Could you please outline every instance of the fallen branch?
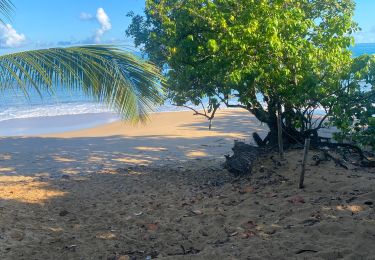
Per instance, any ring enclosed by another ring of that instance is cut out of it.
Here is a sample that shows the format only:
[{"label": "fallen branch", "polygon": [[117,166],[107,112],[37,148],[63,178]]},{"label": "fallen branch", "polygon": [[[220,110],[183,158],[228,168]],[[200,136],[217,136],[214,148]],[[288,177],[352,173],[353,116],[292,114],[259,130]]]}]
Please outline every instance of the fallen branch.
[{"label": "fallen branch", "polygon": [[329,153],[328,151],[325,151],[325,156],[328,158],[333,160],[336,164],[337,165],[338,165],[347,170],[348,170],[348,168],[340,159],[336,158],[330,154]]}]

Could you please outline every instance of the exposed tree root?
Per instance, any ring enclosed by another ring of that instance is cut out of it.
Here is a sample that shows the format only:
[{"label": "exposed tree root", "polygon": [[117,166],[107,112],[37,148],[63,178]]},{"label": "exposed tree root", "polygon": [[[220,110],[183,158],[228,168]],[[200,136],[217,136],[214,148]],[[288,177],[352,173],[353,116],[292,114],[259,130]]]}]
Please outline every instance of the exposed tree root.
[{"label": "exposed tree root", "polygon": [[[303,143],[305,138],[309,137],[311,140],[311,147],[316,149],[320,149],[324,147],[327,147],[333,150],[339,149],[341,148],[355,153],[359,155],[359,160],[358,164],[363,167],[375,167],[375,161],[370,159],[366,157],[362,149],[355,145],[344,143],[331,143],[329,138],[321,137],[318,135],[316,130],[309,131],[304,133],[300,133],[292,129],[289,131],[284,131],[283,138],[283,142],[285,149],[287,149],[296,145],[303,147]],[[275,133],[269,132],[267,136],[263,140],[257,133],[253,133],[254,142],[255,141],[259,147],[274,147],[277,143],[277,138],[275,138]],[[335,163],[345,168],[346,166],[336,158],[335,159],[331,158],[335,161]],[[328,155],[329,158],[333,156]]]},{"label": "exposed tree root", "polygon": [[230,172],[238,176],[250,174],[254,163],[258,158],[261,152],[261,148],[247,144],[243,142],[235,141],[234,147],[232,149],[234,154],[232,156],[226,155],[226,161],[224,167]]}]

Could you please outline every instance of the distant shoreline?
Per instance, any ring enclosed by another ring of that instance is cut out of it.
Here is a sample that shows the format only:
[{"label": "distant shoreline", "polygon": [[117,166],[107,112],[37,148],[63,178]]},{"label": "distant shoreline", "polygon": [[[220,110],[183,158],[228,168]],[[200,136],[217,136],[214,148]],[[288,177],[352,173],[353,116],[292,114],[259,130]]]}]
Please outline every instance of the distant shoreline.
[{"label": "distant shoreline", "polygon": [[[0,121],[0,137],[12,137],[35,136],[55,134],[62,134],[66,132],[81,131],[92,128],[99,127],[116,122],[121,121],[121,117],[115,113],[111,112],[102,112],[98,113],[70,114],[65,115],[47,116],[11,119]],[[182,113],[193,114],[193,112],[187,109],[182,110],[170,111],[158,111],[152,112],[150,116],[152,121],[153,115],[169,113]],[[233,109],[223,108],[220,110],[239,110],[237,109]],[[176,116],[172,116],[171,119],[173,121]]]},{"label": "distant shoreline", "polygon": [[[116,122],[123,121],[125,125],[127,120],[122,120],[120,116],[113,112],[97,112],[93,113],[69,114],[62,115],[44,116],[38,116],[23,118],[16,118],[0,121],[0,137],[14,137],[35,136],[59,134],[63,134],[67,132],[77,131],[81,131],[106,125]],[[150,113],[150,120],[152,121],[158,114],[181,113],[181,115],[193,115],[194,112],[186,108],[180,107],[175,110],[167,110],[155,111]],[[220,110],[225,111],[240,111],[254,118],[249,112],[241,108],[233,108],[221,107]],[[175,115],[169,117],[171,121],[175,120]],[[202,116],[193,116],[205,120],[207,120]],[[326,136],[325,132],[322,128],[323,135]],[[199,111],[202,109],[195,108]],[[317,115],[321,115],[318,111]],[[214,121],[214,127],[215,125],[215,119]]]}]

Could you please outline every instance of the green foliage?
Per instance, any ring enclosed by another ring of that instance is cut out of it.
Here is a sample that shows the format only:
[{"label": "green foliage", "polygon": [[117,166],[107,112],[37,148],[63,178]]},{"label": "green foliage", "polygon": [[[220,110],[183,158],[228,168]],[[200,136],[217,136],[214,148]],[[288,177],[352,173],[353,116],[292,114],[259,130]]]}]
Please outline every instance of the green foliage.
[{"label": "green foliage", "polygon": [[344,86],[341,92],[336,95],[337,99],[337,104],[332,111],[331,123],[337,126],[342,131],[336,134],[336,138],[342,141],[349,140],[361,145],[370,147],[375,152],[375,55],[364,55],[353,59],[352,66],[343,81]]},{"label": "green foliage", "polygon": [[[60,87],[83,90],[85,94],[117,110],[124,118],[134,120],[143,120],[155,105],[162,103],[162,89],[163,79],[158,68],[152,64],[140,59],[133,55],[119,48],[107,45],[103,46],[95,45],[64,48],[54,48],[42,50],[36,50],[10,54],[0,56],[0,91],[11,88],[21,88],[27,97],[31,87],[41,94],[43,90],[53,94],[56,87]],[[8,18],[13,6],[9,0],[0,0],[0,14]]]},{"label": "green foliage", "polygon": [[88,46],[64,48],[57,48],[22,52],[0,56],[0,90],[12,88],[21,88],[27,97],[30,86],[41,94],[43,90],[53,94],[56,86],[83,90],[85,94],[107,104],[118,111],[124,118],[131,119],[144,118],[154,105],[161,103],[161,83],[158,70],[155,66],[141,60],[135,56],[112,46]]},{"label": "green foliage", "polygon": [[[351,54],[348,48],[353,42],[352,33],[357,30],[357,25],[352,21],[354,6],[353,0],[313,0],[183,0],[146,0],[145,16],[131,15],[133,21],[126,33],[135,38],[135,44],[142,47],[144,52],[153,62],[166,69],[169,86],[169,95],[178,105],[190,101],[197,103],[206,97],[210,100],[210,104],[222,102],[229,106],[243,107],[256,115],[259,120],[268,124],[271,131],[275,131],[276,111],[279,106],[283,107],[285,128],[297,128],[302,132],[310,128],[313,112],[319,105],[329,111],[337,102],[334,94],[342,90],[341,79],[350,66]],[[233,103],[233,96],[238,102]]]}]

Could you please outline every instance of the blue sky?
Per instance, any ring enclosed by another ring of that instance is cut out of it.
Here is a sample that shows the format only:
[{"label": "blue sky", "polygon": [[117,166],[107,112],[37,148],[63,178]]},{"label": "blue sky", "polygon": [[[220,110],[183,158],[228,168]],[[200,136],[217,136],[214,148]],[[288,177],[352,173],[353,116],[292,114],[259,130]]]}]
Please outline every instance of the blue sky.
[{"label": "blue sky", "polygon": [[[125,30],[130,20],[126,15],[130,10],[140,14],[144,7],[144,0],[34,0],[12,0],[16,7],[13,18],[6,27],[0,28],[0,50],[2,53],[18,51],[24,49],[45,48],[55,46],[64,46],[72,44],[95,43],[109,43],[130,44],[131,40],[125,38]],[[357,7],[355,19],[363,30],[356,35],[357,42],[371,42],[375,43],[375,0],[356,0]]]},{"label": "blue sky", "polygon": [[[39,0],[13,0],[16,9],[9,24],[6,28],[0,28],[0,52],[4,53],[27,49],[43,48],[73,44],[94,43],[109,43],[130,44],[131,40],[125,38],[125,31],[130,20],[126,15],[129,11],[133,11],[137,13],[142,13],[144,6],[144,0]],[[98,19],[98,14],[101,18]]]}]

